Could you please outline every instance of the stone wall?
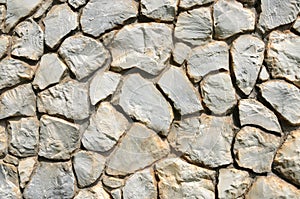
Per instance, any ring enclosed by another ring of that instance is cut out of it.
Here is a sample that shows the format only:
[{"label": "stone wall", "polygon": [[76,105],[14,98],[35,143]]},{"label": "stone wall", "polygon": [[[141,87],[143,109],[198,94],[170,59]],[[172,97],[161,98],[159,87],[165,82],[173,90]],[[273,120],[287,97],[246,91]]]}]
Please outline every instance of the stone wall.
[{"label": "stone wall", "polygon": [[71,199],[212,199],[216,198],[225,199],[242,198],[251,199],[300,198],[300,31],[300,0],[80,0],[0,0],[0,189],[0,199]]}]

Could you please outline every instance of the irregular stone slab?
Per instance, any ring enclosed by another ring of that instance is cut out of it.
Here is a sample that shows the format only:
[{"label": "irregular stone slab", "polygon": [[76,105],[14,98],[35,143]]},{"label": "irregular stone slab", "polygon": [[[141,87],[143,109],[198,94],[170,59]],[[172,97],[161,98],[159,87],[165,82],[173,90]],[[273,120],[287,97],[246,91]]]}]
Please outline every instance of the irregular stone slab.
[{"label": "irregular stone slab", "polygon": [[7,54],[8,48],[10,44],[10,36],[6,35],[0,35],[0,58],[1,58],[5,55]]},{"label": "irregular stone slab", "polygon": [[109,176],[104,175],[102,178],[102,181],[105,186],[112,188],[115,188],[113,189],[118,188],[124,186],[124,183],[125,185],[124,179],[117,178]]},{"label": "irregular stone slab", "polygon": [[110,192],[113,199],[122,199],[122,193],[121,189],[115,189]]},{"label": "irregular stone slab", "polygon": [[297,52],[300,52],[300,37],[290,32],[285,33],[277,31],[273,31],[270,35],[268,44],[266,60],[269,70],[273,78],[284,78],[295,83],[296,85],[300,87],[300,54]]},{"label": "irregular stone slab", "polygon": [[52,116],[42,115],[40,122],[40,133],[39,152],[39,156],[42,156],[51,159],[65,160],[71,158],[71,153],[80,147],[80,138],[79,127],[76,125],[59,118],[51,117]]},{"label": "irregular stone slab", "polygon": [[161,133],[166,135],[169,129],[171,123],[173,119],[173,115],[172,108],[161,94],[150,81],[143,79],[139,74],[133,74],[128,76],[124,79],[123,83],[117,102],[123,109],[127,114],[144,123],[149,127]]},{"label": "irregular stone slab", "polygon": [[289,134],[287,138],[283,144],[278,150],[273,163],[273,168],[279,173],[286,179],[290,181],[299,186],[300,184],[300,154],[300,129],[293,131]]},{"label": "irregular stone slab", "polygon": [[273,108],[284,118],[290,123],[295,125],[300,124],[300,93],[299,88],[298,88],[292,84],[286,82],[282,80],[271,80],[266,82],[265,82],[260,85],[259,86],[263,98],[270,103]]},{"label": "irregular stone slab", "polygon": [[155,166],[159,180],[158,184],[159,192],[159,196],[161,199],[180,198],[196,198],[215,199],[215,184],[214,186],[216,172],[212,170],[205,169],[185,162],[178,158],[170,158],[158,162]]},{"label": "irregular stone slab", "polygon": [[259,77],[259,80],[264,81],[265,81],[269,80],[270,76],[265,66],[262,66]]},{"label": "irregular stone slab", "polygon": [[133,0],[125,0],[121,3],[117,0],[90,0],[84,8],[80,20],[81,26],[83,32],[97,37],[101,35],[101,34],[105,32],[121,25],[127,20],[135,17],[138,13],[138,3]]},{"label": "irregular stone slab", "polygon": [[124,175],[132,173],[145,167],[150,165],[154,162],[166,156],[169,152],[169,148],[167,143],[161,140],[161,138],[153,131],[147,128],[143,125],[138,123],[134,123],[130,129],[125,135],[122,139],[120,144],[118,145],[116,149],[111,155],[107,163],[106,173],[110,175]]},{"label": "irregular stone slab", "polygon": [[37,163],[37,157],[27,157],[29,158],[21,159],[18,166],[18,170],[20,181],[20,186],[21,188],[25,188],[25,185],[29,182],[30,178],[31,175]]},{"label": "irregular stone slab", "polygon": [[121,136],[126,130],[129,126],[129,123],[125,117],[114,108],[111,104],[107,102],[101,103],[96,112],[91,116],[88,128],[87,128],[82,137],[82,143],[84,147],[88,150],[94,151],[103,152],[107,151],[113,148],[113,147],[118,141]]},{"label": "irregular stone slab", "polygon": [[68,2],[72,7],[76,9],[86,4],[87,0],[68,0]]},{"label": "irregular stone slab", "polygon": [[293,29],[297,31],[299,34],[300,32],[300,16],[299,16],[293,25]]},{"label": "irregular stone slab", "polygon": [[219,199],[238,198],[244,195],[245,192],[247,191],[251,184],[252,180],[248,172],[239,170],[232,168],[220,169],[219,171],[218,192],[218,197]]},{"label": "irregular stone slab", "polygon": [[60,82],[67,70],[67,68],[65,64],[60,60],[57,54],[53,53],[49,53],[42,56],[39,66],[36,71],[34,80],[33,81],[33,86],[38,88],[42,90],[49,86]]},{"label": "irregular stone slab", "polygon": [[187,72],[190,78],[192,78],[194,82],[199,82],[204,76],[210,72],[215,71],[222,69],[229,71],[229,48],[227,44],[225,42],[221,41],[214,41],[205,45],[194,48],[187,59]]},{"label": "irregular stone slab", "polygon": [[275,114],[261,103],[258,101],[254,99],[241,99],[238,106],[239,112],[239,117],[241,126],[250,125],[256,125],[261,127],[267,130],[280,133],[281,132],[281,127],[277,118]]},{"label": "irregular stone slab", "polygon": [[0,95],[0,119],[2,119],[13,116],[35,116],[36,110],[36,97],[32,89],[32,85],[30,84],[24,84],[4,92]]},{"label": "irregular stone slab", "polygon": [[113,61],[112,61],[111,65],[114,69],[119,70],[124,70],[129,69],[134,67],[142,70],[152,75],[158,75],[165,67],[165,65],[170,56],[173,44],[172,41],[172,31],[171,26],[165,24],[153,23],[140,23],[136,24],[130,25],[124,27],[115,35],[114,39],[110,45],[110,49],[112,56]]},{"label": "irregular stone slab", "polygon": [[39,120],[35,117],[28,117],[26,118],[17,119],[13,120],[9,120],[8,130],[10,143],[9,144],[9,152],[14,155],[20,157],[25,157],[32,156],[36,155],[38,151],[39,133]]},{"label": "irregular stone slab", "polygon": [[22,198],[19,186],[18,173],[16,167],[13,166],[8,164],[2,163],[0,163],[0,182],[1,186],[0,191],[0,198],[5,198],[20,199]]},{"label": "irregular stone slab", "polygon": [[101,184],[102,183],[98,183],[98,184],[88,189],[80,189],[78,193],[74,198],[75,199],[111,199],[110,195],[104,190]]},{"label": "irregular stone slab", "polygon": [[89,91],[91,103],[94,105],[103,100],[114,93],[121,79],[121,75],[113,72],[107,71],[108,72],[103,72],[96,74],[96,75],[91,81],[89,87]]},{"label": "irregular stone slab", "polygon": [[53,2],[53,0],[44,0],[42,4],[40,6],[36,12],[33,16],[34,19],[40,18],[41,16],[45,14],[45,13],[49,8],[52,4]]},{"label": "irregular stone slab", "polygon": [[0,30],[3,32],[5,32],[4,27],[4,23],[6,16],[6,9],[5,5],[0,5]]},{"label": "irregular stone slab", "polygon": [[255,26],[255,13],[251,10],[247,8],[244,8],[242,4],[236,1],[218,0],[214,5],[213,10],[214,26],[215,34],[214,36],[219,39],[225,39],[230,37],[236,34],[245,32],[246,31],[254,30]]},{"label": "irregular stone slab", "polygon": [[259,129],[258,128],[246,126],[241,129],[237,134],[235,138],[234,151],[235,159],[240,167],[248,168],[258,173],[268,172],[271,171],[271,165],[278,146],[280,145],[280,138],[275,136],[271,134],[266,133]]},{"label": "irregular stone slab", "polygon": [[186,9],[188,9],[194,6],[198,5],[202,5],[207,4],[215,1],[213,0],[180,0],[179,8],[180,7]]},{"label": "irregular stone slab", "polygon": [[236,84],[241,91],[246,95],[250,94],[254,87],[260,71],[264,59],[264,55],[265,45],[263,41],[256,37],[249,35],[242,35],[236,39],[232,44],[230,52],[232,56],[232,66],[236,81]]},{"label": "irregular stone slab", "polygon": [[212,111],[212,113],[220,115],[226,113],[236,105],[237,101],[234,87],[233,87],[230,76],[226,71],[226,73],[222,73],[214,74],[208,76],[203,79],[200,84],[201,88],[201,93],[203,98],[203,102],[204,102],[208,109]]},{"label": "irregular stone slab", "polygon": [[8,154],[7,154],[3,160],[3,162],[16,166],[20,165],[19,164],[19,159],[16,157],[12,155]]},{"label": "irregular stone slab", "polygon": [[8,150],[8,134],[6,130],[6,126],[5,121],[1,121],[3,122],[0,122],[0,157],[4,157],[7,154]]},{"label": "irregular stone slab", "polygon": [[195,46],[200,45],[208,41],[212,38],[212,19],[211,12],[210,8],[197,8],[199,9],[194,9],[190,11],[182,12],[179,14],[176,25],[174,33],[174,35],[176,39],[189,45]]},{"label": "irregular stone slab", "polygon": [[39,112],[51,114],[57,114],[62,115],[68,118],[76,120],[80,120],[84,119],[88,117],[90,112],[89,101],[88,90],[86,85],[73,80],[71,80],[58,84],[43,91],[39,93],[37,101],[38,107]]},{"label": "irregular stone slab", "polygon": [[54,163],[40,162],[37,169],[33,174],[29,182],[24,191],[23,195],[25,199],[38,198],[61,198],[70,199],[74,197],[75,193],[75,179],[74,175],[72,171],[72,166],[70,162]]},{"label": "irregular stone slab", "polygon": [[183,115],[189,114],[201,111],[203,110],[201,103],[199,94],[193,86],[181,68],[171,66],[167,71],[165,71],[157,83],[159,86],[168,97],[173,101],[174,105],[175,108]]},{"label": "irregular stone slab", "polygon": [[145,170],[141,171],[134,174],[129,178],[127,180],[124,187],[122,188],[123,194],[123,198],[126,199],[142,199],[140,198],[147,199],[152,199],[157,198],[157,190],[155,182],[155,177],[153,172],[150,168]]},{"label": "irregular stone slab", "polygon": [[177,12],[177,8],[178,0],[162,0],[164,1],[158,0],[141,0],[141,14],[150,18],[155,19],[162,21],[173,21],[175,16]]},{"label": "irregular stone slab", "polygon": [[73,12],[70,7],[66,4],[62,4],[60,5],[54,5],[43,20],[43,22],[45,26],[45,43],[52,49],[56,47],[66,35],[77,28],[78,24],[77,17],[78,19],[77,13]]},{"label": "irregular stone slab", "polygon": [[92,74],[96,70],[103,67],[109,55],[107,51],[103,45],[99,42],[94,39],[81,35],[76,35],[66,39],[62,44],[58,51],[61,56],[64,60],[70,69],[75,75],[78,80],[80,80]]},{"label": "irregular stone slab", "polygon": [[44,34],[41,28],[34,20],[30,19],[29,19],[25,21],[24,21],[17,25],[14,31],[12,39],[12,50],[11,54],[18,57],[23,57],[27,59],[34,60],[39,60],[39,59],[42,55],[44,51]]},{"label": "irregular stone slab", "polygon": [[175,45],[175,46],[172,53],[174,61],[179,64],[181,65],[188,57],[189,54],[191,50],[191,47],[185,44],[186,43],[177,42]]}]

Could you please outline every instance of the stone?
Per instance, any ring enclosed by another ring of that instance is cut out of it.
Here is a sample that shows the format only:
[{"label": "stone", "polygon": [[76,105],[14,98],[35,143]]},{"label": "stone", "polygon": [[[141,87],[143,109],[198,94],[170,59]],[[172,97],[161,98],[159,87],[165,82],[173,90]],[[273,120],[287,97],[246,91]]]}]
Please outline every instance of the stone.
[{"label": "stone", "polygon": [[290,132],[290,133],[287,137],[287,138],[283,144],[278,150],[276,154],[275,158],[273,162],[273,167],[275,171],[276,171],[287,180],[290,181],[298,186],[300,185],[300,169],[299,171],[300,165],[300,129]]},{"label": "stone", "polygon": [[37,157],[27,157],[29,158],[21,159],[18,166],[18,170],[20,181],[20,186],[21,188],[25,188],[25,185],[29,182],[30,178],[31,175],[34,169],[37,164]]},{"label": "stone", "polygon": [[202,7],[204,8],[200,8],[194,9],[190,11],[181,12],[178,16],[176,26],[174,32],[175,39],[176,39],[181,42],[185,43],[190,46],[197,46],[202,44],[211,40],[212,36],[213,29],[211,12],[210,8]]},{"label": "stone", "polygon": [[164,157],[168,154],[170,150],[168,144],[161,139],[155,132],[147,128],[143,125],[135,122],[132,126],[122,139],[120,143],[110,156],[107,163],[106,173],[110,175],[124,175],[129,174],[146,167],[150,165],[156,161]]},{"label": "stone", "polygon": [[82,120],[88,117],[90,113],[89,101],[88,90],[86,84],[82,83],[72,80],[68,80],[68,81],[58,84],[43,91],[38,94],[37,105],[39,112],[51,114],[53,115],[56,114],[62,115],[68,118],[76,120]]},{"label": "stone", "polygon": [[161,161],[155,164],[155,169],[157,173],[158,179],[159,198],[163,199],[178,198],[196,198],[215,199],[215,186],[214,184],[216,180],[216,172],[212,170],[205,169],[188,163],[178,158],[169,158]]},{"label": "stone", "polygon": [[254,99],[241,99],[239,102],[238,106],[239,112],[239,118],[241,126],[250,125],[256,125],[261,127],[269,131],[280,133],[282,132],[281,127],[277,118],[275,114],[261,103],[258,101]]},{"label": "stone", "polygon": [[173,119],[173,115],[172,108],[161,94],[151,82],[142,78],[139,74],[132,74],[125,77],[123,82],[122,87],[116,101],[117,104],[121,106],[124,111],[130,116],[144,123],[149,127],[165,135],[167,134],[171,123]]},{"label": "stone", "polygon": [[8,150],[8,134],[6,129],[6,125],[4,121],[1,121],[0,124],[0,156],[1,158],[5,156],[7,154]]},{"label": "stone", "polygon": [[237,198],[243,196],[246,192],[250,186],[252,182],[252,180],[248,172],[246,171],[239,170],[232,168],[225,168],[219,170],[219,178],[217,189],[218,187],[218,198],[220,199]]},{"label": "stone", "polygon": [[280,115],[290,123],[294,125],[296,125],[300,124],[300,92],[299,88],[298,88],[292,84],[288,83],[283,80],[269,80],[259,85],[260,91],[262,96]]},{"label": "stone", "polygon": [[110,195],[105,191],[101,184],[102,183],[98,183],[98,184],[90,188],[86,189],[80,189],[78,193],[74,198],[75,199],[111,199]]},{"label": "stone", "polygon": [[134,174],[128,178],[126,182],[124,187],[122,188],[123,194],[123,198],[126,199],[142,199],[140,198],[147,199],[152,199],[157,198],[157,190],[155,181],[155,177],[153,172],[150,168],[145,170],[141,171]]},{"label": "stone", "polygon": [[36,97],[33,91],[32,86],[31,84],[23,84],[11,89],[4,92],[0,95],[0,119],[2,119],[13,116],[35,116],[36,112]]},{"label": "stone", "polygon": [[80,138],[79,127],[75,124],[71,123],[59,118],[43,115],[40,121],[40,134],[39,151],[38,155],[50,159],[59,160],[63,160],[70,159],[71,153],[80,147]]},{"label": "stone", "polygon": [[77,21],[78,16],[77,13],[73,12],[70,7],[66,4],[62,4],[60,5],[54,5],[43,20],[43,22],[45,26],[45,41],[46,45],[50,47],[52,49],[56,48],[64,37],[72,31],[76,29],[78,25],[78,19]]},{"label": "stone", "polygon": [[294,83],[300,88],[300,54],[298,53],[300,50],[300,36],[294,34],[290,32],[284,32],[274,31],[270,33],[267,51],[266,58],[267,65],[271,75],[274,78],[284,78]]},{"label": "stone", "polygon": [[63,42],[59,49],[59,53],[66,63],[70,69],[75,75],[78,80],[81,80],[86,77],[91,75],[96,70],[103,67],[105,63],[108,58],[108,53],[104,46],[99,42],[89,37],[81,35],[76,35],[68,38]]},{"label": "stone", "polygon": [[168,70],[164,72],[157,83],[162,90],[173,102],[175,109],[177,109],[180,113],[182,115],[190,114],[204,110],[203,109],[200,99],[200,96],[198,92],[193,86],[183,71],[183,70],[177,67],[171,66]]},{"label": "stone", "polygon": [[107,47],[109,47],[109,46],[113,40],[115,36],[119,30],[111,30],[111,31],[106,33],[100,37],[100,41]]},{"label": "stone", "polygon": [[57,54],[53,53],[48,53],[50,54],[44,54],[42,57],[38,67],[35,73],[35,77],[33,81],[33,86],[42,90],[48,87],[48,86],[56,84],[60,82],[65,75],[67,71],[67,67],[59,58]]},{"label": "stone", "polygon": [[214,4],[213,9],[214,26],[215,34],[214,36],[219,39],[226,39],[236,34],[254,30],[255,26],[255,14],[253,10],[246,8],[244,8],[242,4],[236,1],[220,0]]},{"label": "stone", "polygon": [[88,128],[85,131],[82,137],[82,143],[84,147],[88,150],[100,152],[105,152],[111,150],[125,131],[129,128],[129,123],[125,117],[119,112],[108,102],[102,102],[95,113],[91,116]]},{"label": "stone", "polygon": [[72,171],[72,166],[70,162],[60,162],[56,163],[40,162],[36,170],[32,175],[31,179],[24,190],[23,195],[25,199],[38,198],[61,198],[70,199],[74,197],[75,193],[75,179],[74,175]]},{"label": "stone", "polygon": [[265,66],[262,66],[259,76],[259,80],[262,81],[266,81],[270,79],[270,77],[269,73],[266,68]]},{"label": "stone", "polygon": [[173,21],[175,17],[177,12],[177,8],[178,0],[141,0],[141,14],[149,18],[150,18],[162,21]]},{"label": "stone", "polygon": [[96,181],[100,176],[104,168],[105,164],[105,158],[101,155],[97,153],[88,151],[78,151],[73,157],[73,165],[76,177],[77,177],[77,182],[79,187],[85,187],[90,185]]},{"label": "stone", "polygon": [[86,4],[87,0],[68,0],[68,2],[73,8],[77,9],[82,6]]},{"label": "stone", "polygon": [[138,12],[138,3],[133,0],[125,0],[121,3],[117,0],[90,0],[87,4],[83,9],[82,14],[80,20],[81,27],[83,32],[91,35],[97,37],[106,32],[123,24],[128,20],[137,16]]},{"label": "stone", "polygon": [[213,0],[180,0],[179,7],[186,9],[188,9],[194,6],[198,6],[206,4],[213,2],[215,1]]},{"label": "stone", "polygon": [[33,16],[34,19],[38,19],[39,18],[46,13],[47,10],[49,9],[53,2],[53,0],[44,0],[42,4],[40,6],[36,12]]},{"label": "stone", "polygon": [[1,32],[5,32],[4,28],[4,24],[6,16],[6,9],[5,5],[0,5],[0,30]]},{"label": "stone", "polygon": [[22,198],[19,186],[18,173],[16,167],[8,164],[2,163],[0,163],[0,182],[1,186],[0,191],[0,198],[5,198],[20,199]]},{"label": "stone", "polygon": [[122,199],[122,193],[121,189],[115,189],[110,192],[113,199]]},{"label": "stone", "polygon": [[294,23],[292,28],[299,33],[300,33],[300,16],[298,16],[297,20],[294,22],[296,23]]},{"label": "stone", "polygon": [[11,54],[15,56],[37,61],[43,55],[44,49],[44,34],[41,28],[34,20],[30,19],[29,19],[20,23],[15,27],[12,39],[12,50]]},{"label": "stone", "polygon": [[111,67],[115,70],[119,71],[128,69],[133,68],[137,68],[150,74],[151,75],[157,75],[166,67],[166,63],[170,57],[173,44],[172,39],[172,31],[171,26],[166,24],[154,23],[138,23],[123,27],[115,36],[109,47],[112,56],[112,60]]},{"label": "stone", "polygon": [[242,35],[233,41],[230,52],[232,56],[232,67],[236,82],[237,87],[246,95],[250,94],[254,87],[260,71],[264,58],[265,45],[263,41],[258,38],[254,36],[248,35]]},{"label": "stone", "polygon": [[116,91],[117,87],[118,86],[121,79],[121,75],[120,74],[108,71],[106,72],[97,73],[92,79],[89,86],[90,100],[92,104],[92,105],[96,105],[98,102],[103,100],[114,93]]},{"label": "stone", "polygon": [[7,154],[3,160],[4,163],[10,164],[16,166],[20,165],[19,164],[19,159],[16,157],[12,155],[8,154]]},{"label": "stone", "polygon": [[[10,44],[10,36],[6,35],[2,34],[4,35],[0,35],[0,58],[4,57],[5,54],[6,56],[8,49],[8,48]],[[0,5],[0,9],[1,11],[1,7]]]},{"label": "stone", "polygon": [[10,143],[9,144],[9,152],[14,155],[20,157],[27,157],[37,155],[38,151],[39,133],[39,120],[35,117],[25,117],[27,118],[13,119],[8,120],[9,125],[8,126],[8,131]]},{"label": "stone", "polygon": [[102,181],[104,185],[110,188],[117,189],[115,188],[119,188],[123,186],[124,186],[125,182],[124,183],[124,179],[122,179],[114,177],[104,175],[102,178]]},{"label": "stone", "polygon": [[259,129],[254,127],[245,126],[236,134],[233,150],[235,159],[239,166],[241,167],[250,169],[257,173],[271,172],[271,165],[278,146],[280,145],[280,137],[277,137],[274,135],[266,133]]},{"label": "stone", "polygon": [[214,114],[215,114],[219,115],[228,113],[232,108],[236,105],[237,101],[235,90],[232,84],[231,79],[229,73],[225,72],[224,73],[220,73],[209,75],[203,79],[200,83],[201,90],[201,94],[203,98],[203,101],[206,107]]},{"label": "stone", "polygon": [[214,42],[209,42],[208,44],[200,46],[193,48],[188,58],[187,59],[187,72],[189,77],[195,82],[199,82],[203,77],[209,73],[214,71],[218,71],[222,69],[229,71],[229,48],[227,44],[225,42],[221,41],[212,41]]},{"label": "stone", "polygon": [[177,42],[174,47],[173,52],[172,51],[173,58],[176,63],[181,65],[188,57],[191,50],[191,47],[187,45],[186,44],[181,42]]}]

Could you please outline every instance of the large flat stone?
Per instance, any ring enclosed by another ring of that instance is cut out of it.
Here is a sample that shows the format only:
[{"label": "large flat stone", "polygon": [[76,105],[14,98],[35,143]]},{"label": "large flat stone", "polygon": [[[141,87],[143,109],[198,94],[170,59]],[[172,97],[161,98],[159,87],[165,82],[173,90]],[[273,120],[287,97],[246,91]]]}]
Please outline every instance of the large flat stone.
[{"label": "large flat stone", "polygon": [[177,5],[179,0],[141,0],[141,14],[150,18],[162,21],[173,21],[177,13]]},{"label": "large flat stone", "polygon": [[1,183],[0,190],[0,198],[15,199],[20,199],[22,198],[21,193],[19,186],[18,173],[17,168],[13,166],[8,164],[2,163],[0,163],[0,185]]}]

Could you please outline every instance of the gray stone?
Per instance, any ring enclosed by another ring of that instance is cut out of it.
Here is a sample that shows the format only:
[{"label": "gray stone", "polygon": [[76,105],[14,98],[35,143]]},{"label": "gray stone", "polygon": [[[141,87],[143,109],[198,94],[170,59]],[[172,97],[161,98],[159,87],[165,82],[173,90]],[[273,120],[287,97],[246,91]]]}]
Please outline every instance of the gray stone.
[{"label": "gray stone", "polygon": [[3,162],[16,166],[20,165],[19,164],[19,159],[16,157],[12,155],[8,154],[7,154],[3,160]]},{"label": "gray stone", "polygon": [[87,0],[68,0],[68,2],[72,7],[76,9],[86,4]]},{"label": "gray stone", "polygon": [[118,0],[90,0],[83,10],[80,20],[81,25],[83,32],[95,36],[93,37],[98,37],[103,33],[116,27],[123,24],[127,20],[135,17],[138,13],[138,3],[133,0],[123,0],[121,4]]},{"label": "gray stone", "polygon": [[294,24],[293,25],[293,29],[297,31],[299,34],[300,32],[300,16],[298,16],[298,17]]},{"label": "gray stone", "polygon": [[6,155],[8,151],[8,134],[6,129],[6,125],[4,121],[0,122],[0,157],[2,157]]},{"label": "gray stone", "polygon": [[172,53],[174,61],[179,64],[182,64],[188,57],[191,50],[191,47],[185,44],[186,43],[179,42],[175,44],[174,48]]},{"label": "gray stone", "polygon": [[25,188],[25,185],[29,182],[30,178],[31,175],[34,169],[37,164],[37,157],[27,157],[29,158],[21,159],[18,166],[18,170],[20,182],[20,186],[21,188]]},{"label": "gray stone", "polygon": [[142,70],[152,75],[158,75],[165,67],[166,63],[170,56],[173,44],[172,41],[172,31],[171,26],[165,24],[153,23],[140,23],[136,24],[130,25],[124,27],[116,34],[114,39],[110,45],[110,49],[112,56],[113,61],[112,61],[111,65],[114,69],[119,71],[122,70],[129,69],[134,67]]},{"label": "gray stone", "polygon": [[110,192],[113,199],[122,199],[122,193],[121,189],[115,189]]},{"label": "gray stone", "polygon": [[64,41],[59,49],[59,53],[66,63],[70,69],[75,75],[78,80],[80,80],[90,75],[98,69],[103,67],[109,55],[107,51],[103,45],[99,42],[92,38],[81,35],[76,35],[68,38]]},{"label": "gray stone", "polygon": [[162,21],[173,21],[175,17],[177,12],[177,8],[178,0],[141,0],[141,14],[150,18],[155,19]]},{"label": "gray stone", "polygon": [[6,9],[5,5],[0,5],[0,30],[3,32],[5,32],[4,28],[4,24],[6,16]]},{"label": "gray stone", "polygon": [[180,2],[179,6],[182,8],[188,9],[194,6],[198,6],[206,4],[213,2],[215,1],[213,0],[180,0]]},{"label": "gray stone", "polygon": [[229,48],[227,44],[225,42],[221,41],[214,41],[205,45],[197,47],[193,49],[192,50],[187,60],[187,72],[190,78],[191,78],[196,82],[200,81],[204,76],[210,72],[217,71],[221,69],[225,69],[225,70],[229,71]]},{"label": "gray stone", "polygon": [[270,76],[268,71],[267,70],[265,66],[262,66],[259,76],[259,80],[261,81],[265,81],[269,80]]},{"label": "gray stone", "polygon": [[34,19],[40,18],[43,14],[44,15],[51,5],[52,5],[53,1],[54,0],[44,0],[42,4],[40,6],[36,12],[33,16]]},{"label": "gray stone", "polygon": [[3,56],[7,54],[8,48],[10,44],[10,36],[6,35],[0,35],[0,58],[5,57]]},{"label": "gray stone", "polygon": [[71,153],[80,147],[80,138],[79,127],[76,125],[59,118],[51,117],[52,116],[42,115],[40,122],[40,133],[39,152],[38,154],[49,159],[63,160],[70,159]]},{"label": "gray stone", "polygon": [[230,37],[236,34],[245,32],[246,31],[254,30],[255,26],[255,14],[252,9],[244,8],[242,4],[236,1],[220,0],[214,4],[213,11],[213,13],[215,33],[215,37],[219,39],[225,39]]},{"label": "gray stone", "polygon": [[102,181],[105,186],[109,187],[114,189],[122,187],[125,184],[124,179],[116,178],[117,177],[106,176],[106,175],[102,177]]},{"label": "gray stone", "polygon": [[102,183],[98,183],[98,184],[90,188],[86,189],[80,189],[78,193],[74,198],[75,199],[111,199],[111,198],[108,193],[104,190],[101,184]]},{"label": "gray stone", "polygon": [[0,185],[1,183],[0,192],[0,198],[7,199],[20,199],[22,198],[19,186],[18,173],[16,167],[8,164],[2,163],[0,163]]},{"label": "gray stone", "polygon": [[107,47],[110,45],[113,40],[115,36],[119,30],[112,30],[106,33],[100,37],[100,42],[101,40],[103,44]]},{"label": "gray stone", "polygon": [[254,6],[257,1],[258,0],[237,0],[240,2],[249,6]]}]

